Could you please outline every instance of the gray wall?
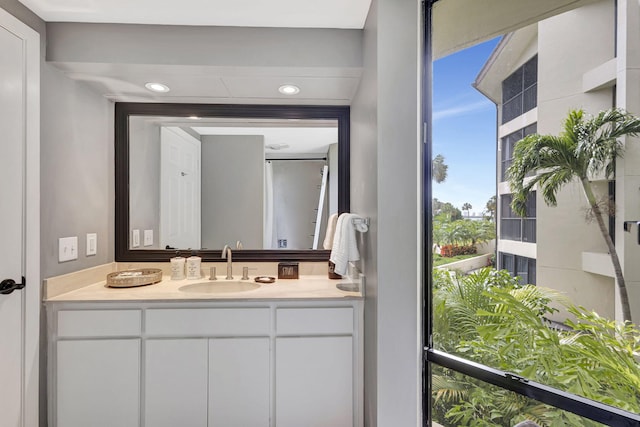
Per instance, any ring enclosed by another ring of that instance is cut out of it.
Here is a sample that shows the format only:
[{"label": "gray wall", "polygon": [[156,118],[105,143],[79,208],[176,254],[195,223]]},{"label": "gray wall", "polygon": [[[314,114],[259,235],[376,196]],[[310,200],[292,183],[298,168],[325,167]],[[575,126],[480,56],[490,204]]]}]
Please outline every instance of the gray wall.
[{"label": "gray wall", "polygon": [[237,240],[241,240],[245,248],[262,248],[263,240],[263,222],[264,158],[264,136],[207,135],[201,137],[202,173],[202,248],[221,249],[226,243],[234,247]]},{"label": "gray wall", "polygon": [[416,426],[420,424],[421,391],[420,292],[420,244],[421,230],[419,226],[419,163],[420,155],[419,132],[419,42],[421,35],[419,1],[373,0],[364,31],[364,68],[362,80],[351,108],[352,131],[351,150],[351,211],[371,217],[370,231],[363,236],[363,266],[367,279],[365,313],[365,424],[369,426]]},{"label": "gray wall", "polygon": [[[50,277],[114,261],[114,160],[113,137],[113,104],[84,85],[71,80],[52,66],[46,64],[42,65],[41,111],[41,253],[42,277]],[[63,263],[58,263],[58,238],[78,236],[78,259]],[[86,233],[98,233],[97,255],[86,257]]]},{"label": "gray wall", "polygon": [[[46,41],[46,23],[16,0],[0,0],[0,7],[7,11],[40,33],[41,37],[41,196],[41,276],[45,278],[102,264],[113,260],[113,115],[112,104],[101,96],[91,91],[85,86],[69,79],[44,61]],[[58,237],[78,236],[79,260],[58,264]],[[86,257],[86,233],[98,233],[98,252],[96,256]]]},{"label": "gray wall", "polygon": [[[312,249],[313,242],[322,175],[322,169],[325,164],[325,160],[306,160],[302,161],[286,160],[272,160],[273,176],[274,220],[275,218],[274,235],[275,245],[271,248],[278,249],[277,243],[278,239],[287,239],[287,249]],[[319,233],[318,248],[322,249],[322,245],[326,231],[327,209],[327,198],[325,192],[325,200]]]},{"label": "gray wall", "polygon": [[130,230],[139,229],[143,239],[143,230],[154,230],[154,245],[145,248],[158,248],[160,237],[159,233],[160,209],[160,126],[142,117],[132,117],[129,121],[130,143]]}]

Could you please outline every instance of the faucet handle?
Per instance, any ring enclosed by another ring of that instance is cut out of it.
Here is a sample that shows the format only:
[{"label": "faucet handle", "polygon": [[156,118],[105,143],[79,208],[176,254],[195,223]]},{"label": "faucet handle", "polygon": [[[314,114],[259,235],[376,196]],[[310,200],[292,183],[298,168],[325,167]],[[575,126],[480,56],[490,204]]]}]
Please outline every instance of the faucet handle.
[{"label": "faucet handle", "polygon": [[242,269],[243,272],[241,280],[248,280],[249,278],[249,274],[248,276],[249,270],[257,270],[257,267],[250,268],[246,266]]},{"label": "faucet handle", "polygon": [[216,267],[210,267],[210,275],[209,280],[217,280],[216,273]]}]

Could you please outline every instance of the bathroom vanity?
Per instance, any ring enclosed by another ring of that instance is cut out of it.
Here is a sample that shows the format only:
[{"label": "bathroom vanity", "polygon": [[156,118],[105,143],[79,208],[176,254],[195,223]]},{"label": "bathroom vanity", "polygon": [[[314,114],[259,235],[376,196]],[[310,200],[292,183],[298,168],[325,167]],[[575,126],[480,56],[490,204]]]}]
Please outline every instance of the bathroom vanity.
[{"label": "bathroom vanity", "polygon": [[339,290],[338,281],[319,276],[302,276],[297,280],[281,280],[249,290],[216,292],[184,291],[193,281],[170,281],[166,275],[162,283],[138,288],[116,289],[106,288],[103,282],[93,283],[47,298],[49,421],[51,427],[100,426],[279,426],[362,426],[363,360],[362,354],[363,300],[361,293]]}]

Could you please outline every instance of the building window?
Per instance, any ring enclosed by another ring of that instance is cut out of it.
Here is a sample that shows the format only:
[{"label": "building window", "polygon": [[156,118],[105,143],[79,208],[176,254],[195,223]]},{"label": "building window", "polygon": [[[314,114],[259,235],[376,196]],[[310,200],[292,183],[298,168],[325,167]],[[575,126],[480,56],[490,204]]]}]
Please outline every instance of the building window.
[{"label": "building window", "polygon": [[[615,244],[615,215],[609,213],[608,227],[609,225],[609,234],[611,238],[613,243]],[[615,207],[615,199],[616,181],[608,181],[608,194],[610,202]]]},{"label": "building window", "polygon": [[531,134],[537,133],[537,123],[533,123],[510,134],[502,138],[501,139],[501,174],[500,181],[507,181],[507,169],[512,165],[514,147],[516,143],[525,137]]},{"label": "building window", "polygon": [[513,73],[502,82],[502,122],[503,124],[521,115],[537,106],[537,54]]},{"label": "building window", "polygon": [[509,272],[512,276],[521,278],[520,279],[521,284],[536,284],[536,259],[515,255],[514,254],[499,252],[500,268]]},{"label": "building window", "polygon": [[499,239],[536,243],[536,192],[530,192],[526,202],[526,210],[525,217],[521,217],[514,212],[511,207],[512,198],[511,194],[500,195],[500,226]]}]

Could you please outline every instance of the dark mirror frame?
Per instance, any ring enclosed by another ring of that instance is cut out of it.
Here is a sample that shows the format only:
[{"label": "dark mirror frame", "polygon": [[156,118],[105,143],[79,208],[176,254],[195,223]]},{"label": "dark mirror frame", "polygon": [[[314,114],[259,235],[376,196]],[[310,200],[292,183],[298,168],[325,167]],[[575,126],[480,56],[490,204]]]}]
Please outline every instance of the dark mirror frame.
[{"label": "dark mirror frame", "polygon": [[[309,119],[332,119],[338,122],[338,213],[349,212],[350,202],[350,108],[346,106],[253,105],[228,104],[134,103],[116,102],[115,110],[115,262],[160,262],[167,261],[176,254],[176,250],[148,249],[130,250],[129,245],[129,211],[130,207],[129,178],[129,117],[133,115],[137,116],[208,117],[236,118]],[[330,250],[274,250],[238,249],[233,252],[233,260],[252,261],[328,261]],[[206,262],[221,261],[221,250],[198,250],[197,252]]]}]

